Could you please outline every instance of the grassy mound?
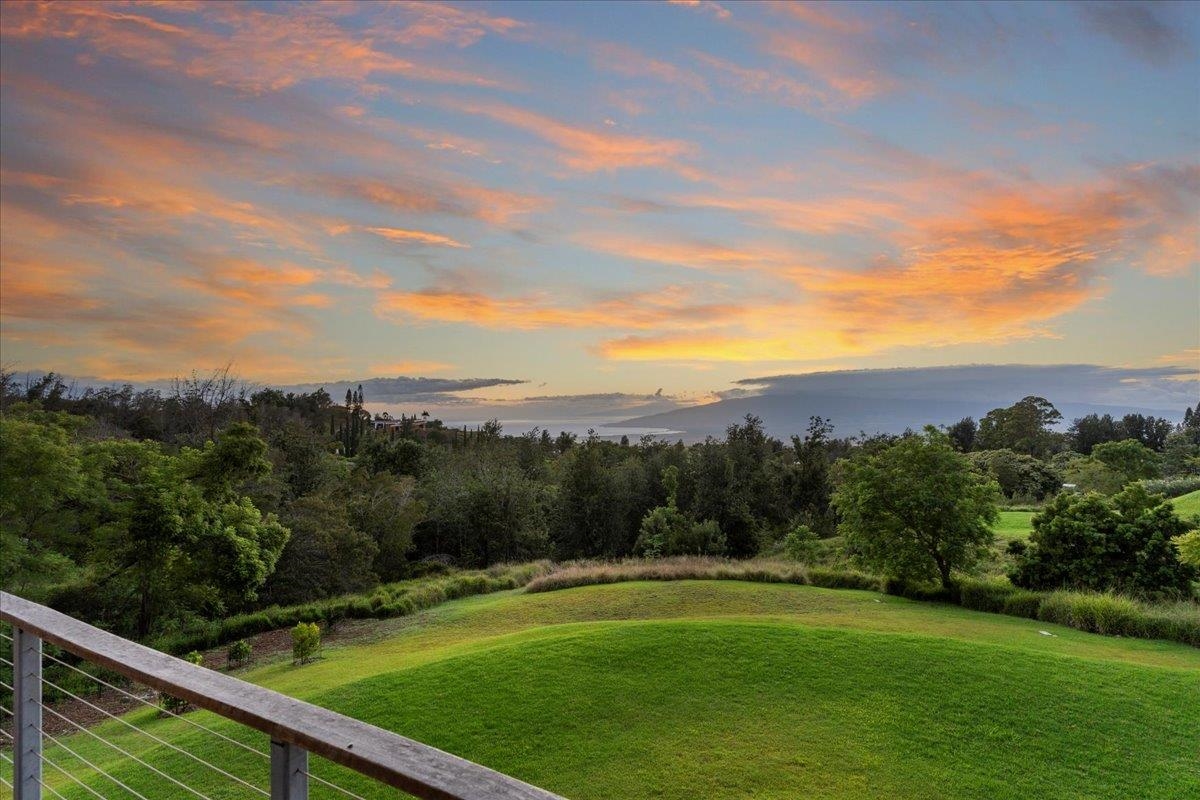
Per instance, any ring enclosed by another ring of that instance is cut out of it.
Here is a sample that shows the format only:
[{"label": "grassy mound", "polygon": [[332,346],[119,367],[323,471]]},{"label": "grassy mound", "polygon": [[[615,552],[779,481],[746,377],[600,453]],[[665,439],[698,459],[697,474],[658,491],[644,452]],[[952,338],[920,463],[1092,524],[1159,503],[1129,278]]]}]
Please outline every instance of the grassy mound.
[{"label": "grassy mound", "polygon": [[[420,614],[369,624],[370,640],[327,650],[325,659],[298,669],[282,661],[256,667],[247,677],[500,769],[574,798],[813,797],[831,798],[1182,797],[1200,793],[1200,769],[1193,752],[1200,735],[1200,651],[1172,643],[1107,638],[1044,622],[986,614],[865,592],[780,584],[685,580],[667,583],[623,583],[536,594],[509,592],[454,601]],[[263,782],[265,763],[147,710],[127,719],[237,774]],[[246,790],[110,722],[97,730],[215,798],[243,797]],[[149,797],[188,796],[81,734],[65,743]],[[320,761],[313,769],[368,797],[394,796]],[[54,746],[46,754],[103,793],[115,788]],[[199,712],[193,718],[263,748],[263,738]],[[67,798],[90,796],[60,776],[46,779]]]},{"label": "grassy mound", "polygon": [[1171,501],[1180,517],[1189,518],[1196,516],[1200,516],[1200,489],[1175,498]]}]

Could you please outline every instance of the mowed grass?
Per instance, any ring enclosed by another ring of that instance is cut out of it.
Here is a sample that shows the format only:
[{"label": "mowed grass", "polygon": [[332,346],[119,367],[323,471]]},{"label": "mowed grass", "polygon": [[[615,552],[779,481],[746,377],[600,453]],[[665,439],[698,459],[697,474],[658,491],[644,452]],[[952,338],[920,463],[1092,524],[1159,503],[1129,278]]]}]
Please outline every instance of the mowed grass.
[{"label": "mowed grass", "polygon": [[1005,542],[1019,539],[1024,540],[1028,538],[1032,531],[1032,518],[1036,512],[1028,511],[1000,511],[999,520],[993,529],[998,540]]},{"label": "mowed grass", "polygon": [[1200,516],[1200,490],[1198,490],[1175,498],[1171,501],[1180,517],[1188,518]]},{"label": "mowed grass", "polygon": [[[1106,638],[1044,623],[860,592],[722,581],[609,584],[533,595],[511,592],[457,601],[409,618],[362,626],[371,638],[326,651],[324,659],[301,668],[275,662],[252,669],[247,678],[429,743],[574,798],[1103,798],[1200,796],[1200,650],[1164,642]],[[266,762],[148,710],[126,718],[194,754],[264,785]],[[113,722],[96,730],[214,798],[246,797],[248,790]],[[63,743],[149,797],[192,797],[81,733]],[[105,795],[122,793],[58,747],[46,754]],[[396,797],[323,761],[312,768],[366,797]],[[265,740],[204,712],[191,718],[264,748]],[[92,796],[49,769],[46,781],[69,798]],[[316,788],[313,798],[338,796]]]}]

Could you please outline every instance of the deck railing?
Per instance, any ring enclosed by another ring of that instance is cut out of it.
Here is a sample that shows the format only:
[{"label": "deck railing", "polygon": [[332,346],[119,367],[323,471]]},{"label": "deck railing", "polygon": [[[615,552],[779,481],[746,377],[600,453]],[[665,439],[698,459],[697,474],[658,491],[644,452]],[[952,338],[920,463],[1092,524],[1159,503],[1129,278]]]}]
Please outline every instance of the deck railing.
[{"label": "deck railing", "polygon": [[[87,796],[106,797],[45,757],[42,744],[47,740],[127,791],[117,796],[145,796],[70,749],[66,743],[43,730],[43,711],[72,725],[71,731],[100,737],[42,700],[44,683],[191,758],[200,759],[47,680],[43,675],[43,641],[113,672],[270,736],[269,754],[177,714],[171,714],[226,741],[227,745],[251,750],[269,761],[269,793],[250,780],[207,762],[200,762],[243,786],[249,793],[269,796],[273,800],[307,800],[310,780],[354,798],[359,796],[309,772],[310,753],[422,799],[453,800],[562,800],[556,795],[483,766],[369,724],[171,656],[120,637],[23,598],[0,591],[0,619],[13,625],[12,646],[12,684],[3,686],[12,693],[11,732],[0,731],[12,742],[11,759],[0,750],[0,758],[12,762],[12,789],[15,800],[41,800],[43,793],[64,796],[46,782],[43,766],[48,764],[84,789]],[[159,776],[166,794],[156,793],[152,797],[206,795],[115,744],[104,742]],[[153,703],[108,682],[96,679],[112,690],[149,705]],[[47,653],[44,657],[72,670],[76,667]]]}]

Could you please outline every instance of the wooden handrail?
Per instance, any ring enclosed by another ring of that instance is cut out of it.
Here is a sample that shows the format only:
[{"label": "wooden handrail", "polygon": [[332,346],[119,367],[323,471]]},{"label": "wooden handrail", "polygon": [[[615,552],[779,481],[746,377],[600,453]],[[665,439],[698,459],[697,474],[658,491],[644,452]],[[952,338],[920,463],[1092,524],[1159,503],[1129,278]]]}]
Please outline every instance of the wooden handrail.
[{"label": "wooden handrail", "polygon": [[49,608],[5,592],[0,592],[0,618],[72,653],[153,688],[187,700],[194,705],[268,734],[273,740],[290,743],[388,785],[428,800],[562,800],[559,796],[483,766],[369,724],[174,657],[97,628]]}]

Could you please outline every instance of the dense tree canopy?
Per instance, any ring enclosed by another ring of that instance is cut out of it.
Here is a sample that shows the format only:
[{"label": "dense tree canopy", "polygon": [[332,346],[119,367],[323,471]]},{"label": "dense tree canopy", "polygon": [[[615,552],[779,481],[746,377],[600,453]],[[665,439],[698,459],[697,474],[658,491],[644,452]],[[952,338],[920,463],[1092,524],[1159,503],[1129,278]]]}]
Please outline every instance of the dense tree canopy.
[{"label": "dense tree canopy", "polygon": [[1051,428],[1062,420],[1062,415],[1047,399],[1035,396],[1028,396],[1009,407],[994,409],[980,420],[975,445],[980,449],[988,450],[1009,449],[1022,454],[1043,458],[1059,449],[1060,438]]},{"label": "dense tree canopy", "polygon": [[[1200,411],[1162,437],[1162,421],[1129,415],[1111,424],[1121,438],[1093,437],[1089,454],[1061,450],[1097,421],[1081,417],[1069,438],[1052,430],[1058,413],[1039,397],[988,413],[978,427],[969,417],[938,433],[833,438],[832,422],[817,417],[787,444],[767,434],[761,421],[751,415],[704,442],[617,441],[539,430],[509,437],[497,422],[457,430],[416,412],[377,429],[368,423],[362,392],[351,389],[345,405],[335,404],[324,390],[301,394],[245,390],[223,372],[179,381],[167,392],[136,392],[129,388],[77,391],[53,375],[19,386],[0,372],[0,576],[5,586],[126,634],[153,636],[178,626],[272,603],[300,603],[410,577],[437,561],[468,567],[528,559],[721,554],[738,557],[781,552],[804,558],[857,558],[872,569],[908,579],[950,581],[954,570],[970,571],[986,548],[997,491],[1015,503],[1041,502],[1066,482],[1112,495],[1146,477],[1200,475]],[[1167,530],[1156,544],[1137,549],[1147,578],[1122,577],[1128,586],[1168,585],[1172,572],[1165,548],[1185,549],[1191,541]],[[1046,546],[1044,557],[1027,553],[1028,576],[1075,553],[1071,548]],[[1096,511],[1093,533],[1113,521]]]}]

